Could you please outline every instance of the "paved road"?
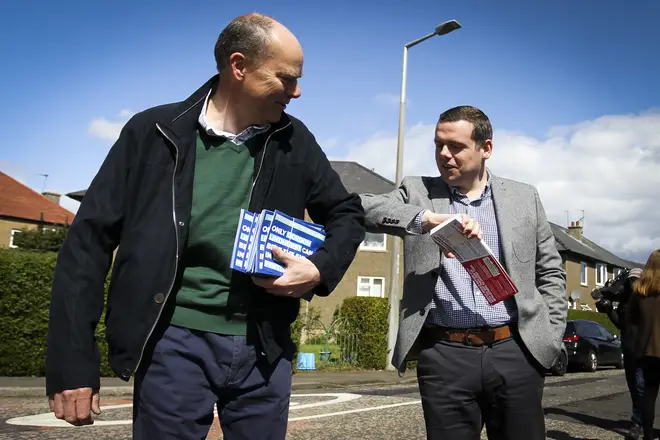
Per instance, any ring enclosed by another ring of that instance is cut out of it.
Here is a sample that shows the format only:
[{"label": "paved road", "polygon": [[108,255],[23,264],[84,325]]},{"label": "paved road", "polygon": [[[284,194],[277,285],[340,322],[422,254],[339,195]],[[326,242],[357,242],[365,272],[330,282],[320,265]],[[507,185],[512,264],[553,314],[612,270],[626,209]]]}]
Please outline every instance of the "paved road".
[{"label": "paved road", "polygon": [[[422,414],[417,387],[409,385],[383,387],[349,387],[324,391],[296,391],[292,399],[288,439],[297,440],[336,439],[425,439]],[[546,412],[547,438],[555,440],[575,440],[579,439],[598,440],[623,439],[622,432],[627,425],[630,403],[621,370],[604,370],[596,373],[570,373],[561,378],[551,377],[547,378],[544,399]],[[47,403],[41,398],[0,398],[0,440],[75,439],[130,439],[131,398],[113,397],[105,400],[102,415],[94,426],[81,428],[53,427],[59,422],[47,413]],[[208,439],[222,439],[217,418]]]}]

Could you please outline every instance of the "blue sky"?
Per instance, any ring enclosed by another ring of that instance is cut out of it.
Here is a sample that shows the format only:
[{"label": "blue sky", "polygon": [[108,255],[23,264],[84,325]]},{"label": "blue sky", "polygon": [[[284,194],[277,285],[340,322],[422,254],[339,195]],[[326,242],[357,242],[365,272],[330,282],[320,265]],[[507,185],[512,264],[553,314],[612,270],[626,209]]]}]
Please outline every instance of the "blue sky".
[{"label": "blue sky", "polygon": [[[2,60],[0,98],[3,108],[0,168],[40,191],[43,180],[38,173],[49,173],[47,189],[68,192],[86,188],[113,142],[99,134],[126,120],[125,115],[155,105],[183,99],[215,73],[212,49],[220,29],[234,16],[254,10],[272,15],[298,35],[306,54],[301,98],[287,109],[307,123],[330,157],[343,158],[374,136],[396,134],[402,45],[429,32],[440,22],[456,18],[464,27],[451,34],[426,41],[410,51],[409,61],[407,125],[433,124],[441,111],[457,104],[473,104],[487,111],[496,129],[522,134],[543,142],[552,127],[577,125],[607,115],[635,115],[660,107],[660,59],[658,55],[660,2],[648,0],[631,2],[519,1],[334,1],[243,2],[238,6],[216,1],[187,2],[166,0],[131,2],[49,1],[0,1],[0,55]],[[369,166],[378,168],[378,157],[371,157]],[[391,176],[394,169],[381,171]]]}]

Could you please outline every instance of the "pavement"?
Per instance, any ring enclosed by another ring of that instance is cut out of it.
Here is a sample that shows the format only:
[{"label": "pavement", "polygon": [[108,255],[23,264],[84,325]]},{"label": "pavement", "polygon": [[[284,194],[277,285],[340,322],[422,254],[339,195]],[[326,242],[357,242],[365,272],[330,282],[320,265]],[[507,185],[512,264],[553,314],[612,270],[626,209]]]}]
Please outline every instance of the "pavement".
[{"label": "pavement", "polygon": [[[293,391],[302,390],[327,389],[364,385],[393,385],[412,384],[416,383],[416,371],[408,370],[402,379],[393,371],[361,371],[339,372],[299,371],[292,378],[292,387]],[[45,377],[0,377],[0,397],[45,397]],[[128,382],[118,378],[101,378],[101,396],[132,396],[133,388],[132,380]]]},{"label": "pavement", "polygon": [[[295,440],[348,439],[376,440],[401,439],[426,440],[422,410],[414,372],[401,378],[391,372],[363,372],[341,373],[300,372],[293,377],[298,389],[292,393],[287,439]],[[622,440],[628,423],[630,402],[622,370],[602,369],[595,373],[576,372],[560,377],[547,377],[543,399],[546,418],[546,438],[552,440]],[[102,415],[95,418],[95,424],[87,427],[72,427],[54,418],[48,409],[48,402],[41,397],[0,397],[0,440],[90,440],[130,439],[132,396],[102,397]],[[30,380],[8,379],[0,381],[1,388],[14,388],[21,383],[39,388],[39,379]],[[208,440],[224,439],[217,415],[208,434]],[[480,439],[485,440],[487,436],[485,429]]]}]

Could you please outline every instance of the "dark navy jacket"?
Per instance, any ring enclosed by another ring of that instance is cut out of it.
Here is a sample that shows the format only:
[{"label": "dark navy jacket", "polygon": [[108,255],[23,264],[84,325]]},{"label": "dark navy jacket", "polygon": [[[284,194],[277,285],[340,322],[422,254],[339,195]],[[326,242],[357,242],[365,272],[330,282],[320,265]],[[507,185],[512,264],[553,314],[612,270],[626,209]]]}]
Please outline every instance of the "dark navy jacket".
[{"label": "dark navy jacket", "polygon": [[[113,252],[117,249],[107,301],[106,324],[110,366],[119,377],[128,381],[166,328],[174,306],[177,279],[182,270],[178,263],[186,247],[190,219],[195,158],[195,139],[198,119],[205,97],[218,80],[217,74],[186,100],[149,109],[136,115],[126,124],[87,191],[59,254],[53,282],[47,347],[46,370],[47,394],[83,387],[99,388],[99,351],[93,334],[104,308],[104,282],[113,260]],[[325,225],[326,240],[322,248],[309,258],[319,269],[322,281],[313,294],[326,296],[335,288],[351,263],[364,236],[364,212],[358,195],[348,193],[313,136],[300,120],[283,113],[281,120],[257,138],[263,140],[263,146],[255,158],[254,181],[249,207],[252,212],[276,209],[302,219],[306,209],[313,221]],[[235,272],[236,280],[248,299],[248,338],[268,362],[275,361],[292,347],[289,328],[299,312],[300,299],[273,296],[253,284],[249,276]]]}]

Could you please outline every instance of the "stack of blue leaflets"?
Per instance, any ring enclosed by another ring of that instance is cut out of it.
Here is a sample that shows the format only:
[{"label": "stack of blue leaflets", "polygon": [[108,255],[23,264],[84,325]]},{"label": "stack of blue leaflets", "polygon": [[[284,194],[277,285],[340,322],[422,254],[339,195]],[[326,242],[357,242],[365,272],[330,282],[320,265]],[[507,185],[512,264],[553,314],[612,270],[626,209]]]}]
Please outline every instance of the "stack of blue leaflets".
[{"label": "stack of blue leaflets", "polygon": [[271,248],[275,246],[296,256],[306,257],[313,254],[323,243],[325,239],[325,233],[322,226],[292,217],[277,210],[273,211],[265,210],[258,214],[242,209],[240,215],[230,265],[232,269],[245,273],[256,275],[280,277],[284,272],[285,266],[272,255]]}]

